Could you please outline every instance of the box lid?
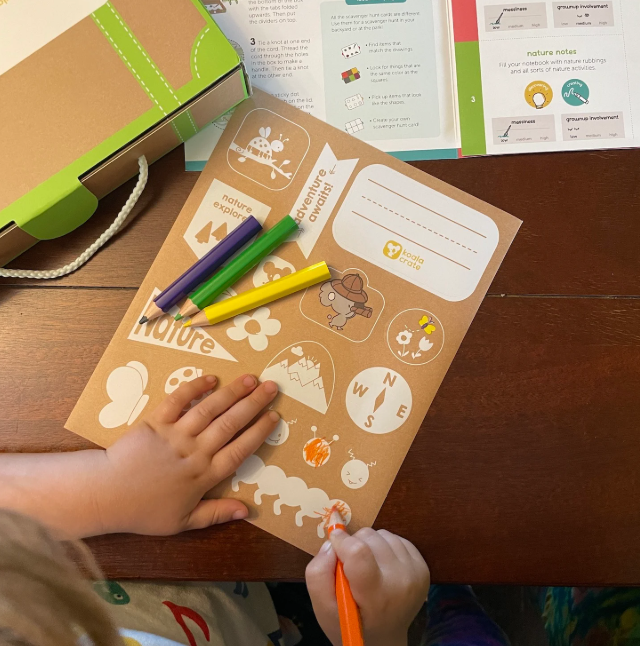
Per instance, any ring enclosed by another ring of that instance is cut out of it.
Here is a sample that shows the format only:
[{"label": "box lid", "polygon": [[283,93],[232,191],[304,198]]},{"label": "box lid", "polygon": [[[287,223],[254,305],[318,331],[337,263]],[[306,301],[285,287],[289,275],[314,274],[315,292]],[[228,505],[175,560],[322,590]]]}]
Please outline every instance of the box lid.
[{"label": "box lid", "polygon": [[69,0],[64,3],[51,3],[47,0],[32,0],[28,3],[12,2],[0,4],[0,120],[0,141],[4,142],[0,162],[0,229],[12,221],[39,240],[63,235],[85,221],[94,212],[98,199],[80,183],[82,176],[157,124],[171,119],[177,145],[205,126],[184,106],[239,67],[240,59],[199,0]]}]

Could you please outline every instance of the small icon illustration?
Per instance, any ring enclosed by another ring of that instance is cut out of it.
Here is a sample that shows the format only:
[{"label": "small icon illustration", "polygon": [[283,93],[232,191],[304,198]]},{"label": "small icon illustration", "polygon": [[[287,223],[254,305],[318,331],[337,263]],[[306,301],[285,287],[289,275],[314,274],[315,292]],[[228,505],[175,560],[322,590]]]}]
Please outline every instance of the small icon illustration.
[{"label": "small icon illustration", "polygon": [[404,424],[411,413],[412,405],[412,392],[405,378],[394,370],[383,367],[372,367],[362,371],[353,378],[346,391],[346,408],[351,419],[360,429],[373,434],[386,434],[394,431]]},{"label": "small icon illustration", "polygon": [[191,381],[203,375],[203,370],[195,367],[185,367],[176,370],[169,376],[165,384],[165,394],[171,394],[182,384]]},{"label": "small icon illustration", "polygon": [[525,99],[530,106],[539,109],[545,108],[552,102],[553,96],[553,91],[550,85],[542,81],[535,81],[528,85],[525,90]]},{"label": "small icon illustration", "polygon": [[503,10],[495,21],[490,24],[494,26],[500,25],[500,22],[504,14],[504,10]]},{"label": "small icon illustration", "polygon": [[293,179],[308,151],[310,142],[309,136],[306,130],[297,124],[267,109],[257,108],[246,115],[227,152],[227,157],[230,167],[240,174],[271,190],[279,191],[287,187]]},{"label": "small icon illustration", "polygon": [[287,440],[290,433],[290,426],[291,426],[297,423],[297,418],[288,422],[281,418],[276,427],[268,437],[266,438],[265,443],[272,446],[278,446],[284,444]]},{"label": "small icon illustration", "polygon": [[348,110],[352,110],[363,105],[365,100],[363,98],[359,93],[345,99],[345,105]]},{"label": "small icon illustration", "polygon": [[218,14],[226,12],[226,8],[222,0],[216,0],[213,2],[207,3],[204,5],[208,12],[212,15]]},{"label": "small icon illustration", "polygon": [[387,343],[393,355],[402,362],[408,365],[423,365],[432,361],[440,354],[444,344],[444,331],[441,323],[434,315],[424,310],[411,309],[400,313],[394,317],[387,330]]},{"label": "small icon illustration", "polygon": [[510,124],[506,131],[501,136],[501,138],[508,138],[513,124]]},{"label": "small icon illustration", "polygon": [[397,259],[401,254],[403,250],[402,245],[397,242],[393,240],[389,240],[385,245],[383,251],[384,255],[391,259]]},{"label": "small icon illustration", "polygon": [[333,360],[327,349],[319,343],[312,341],[303,341],[287,347],[272,359],[260,376],[260,381],[273,380],[279,385],[281,394],[291,398],[325,415],[332,399],[335,377],[335,369]]},{"label": "small icon illustration", "polygon": [[303,450],[303,460],[310,466],[316,468],[320,467],[327,463],[331,455],[331,445],[340,439],[338,435],[334,435],[330,441],[323,437],[319,439],[316,434],[318,430],[316,426],[312,426],[311,430],[313,434],[313,438],[305,443]]},{"label": "small icon illustration", "polygon": [[113,429],[126,423],[130,426],[137,418],[145,407],[149,400],[149,395],[144,394],[148,381],[148,372],[146,367],[138,361],[130,361],[126,365],[117,367],[110,373],[106,383],[106,392],[110,401],[101,410],[98,417],[100,423],[104,428]]},{"label": "small icon illustration", "polygon": [[349,320],[359,315],[370,319],[373,313],[372,307],[365,307],[369,297],[364,289],[364,282],[360,274],[347,274],[341,279],[330,280],[322,284],[320,291],[320,303],[326,307],[330,307],[335,315],[328,315],[329,326],[342,330]]},{"label": "small icon illustration", "polygon": [[369,469],[376,466],[376,462],[366,463],[356,458],[352,448],[348,452],[351,459],[343,465],[341,472],[341,479],[346,486],[351,489],[358,489],[364,486],[368,481],[370,473]]},{"label": "small icon illustration", "polygon": [[349,134],[353,134],[364,129],[364,125],[363,121],[359,118],[350,121],[345,124],[345,129]]},{"label": "small icon illustration", "polygon": [[355,81],[360,79],[360,74],[359,70],[355,67],[354,67],[341,73],[341,77],[344,83],[347,84]]},{"label": "small icon illustration", "polygon": [[360,45],[356,43],[353,43],[341,49],[342,56],[347,59],[360,54],[361,50]]},{"label": "small icon illustration", "polygon": [[565,102],[570,105],[576,107],[589,104],[590,90],[586,83],[578,79],[571,79],[565,83],[562,89],[562,95]]},{"label": "small icon illustration", "polygon": [[287,261],[275,255],[270,255],[261,261],[253,275],[253,283],[255,287],[261,286],[273,281],[291,274],[296,271],[294,265]]}]

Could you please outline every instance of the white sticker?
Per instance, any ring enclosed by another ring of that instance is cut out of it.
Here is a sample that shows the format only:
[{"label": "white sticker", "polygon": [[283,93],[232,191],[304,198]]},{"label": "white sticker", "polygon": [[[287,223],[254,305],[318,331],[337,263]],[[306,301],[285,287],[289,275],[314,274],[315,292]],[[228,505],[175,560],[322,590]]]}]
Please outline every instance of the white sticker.
[{"label": "white sticker", "polygon": [[[182,321],[175,321],[173,317],[178,313],[179,307],[174,307],[167,313],[160,317],[141,325],[137,320],[127,338],[130,340],[158,346],[170,348],[205,356],[236,362],[237,361],[224,347],[201,328],[195,327],[183,327]],[[142,309],[140,316],[146,311],[152,300],[159,294],[160,290],[156,288]],[[189,330],[193,330],[193,334],[189,334]]]},{"label": "white sticker", "polygon": [[105,0],[64,0],[64,2],[53,2],[49,0],[0,0],[0,75],[16,65],[83,19],[105,3]]},{"label": "white sticker", "polygon": [[305,258],[309,257],[334,208],[357,164],[358,159],[338,160],[328,143],[326,143],[291,210],[291,215],[302,229],[296,241]]},{"label": "white sticker", "polygon": [[363,430],[373,434],[386,434],[396,430],[402,426],[411,413],[412,407],[412,395],[410,387],[402,375],[393,370],[382,367],[372,367],[362,371],[353,378],[346,391],[346,405],[348,413],[354,423]]},{"label": "white sticker", "polygon": [[498,244],[499,232],[495,222],[487,216],[444,195],[386,166],[371,165],[359,172],[333,223],[333,234],[336,241],[342,248],[446,300],[456,302],[467,298],[473,294]]},{"label": "white sticker", "polygon": [[214,179],[185,233],[184,238],[197,257],[201,258],[248,217],[253,216],[263,225],[272,208],[217,179]]}]

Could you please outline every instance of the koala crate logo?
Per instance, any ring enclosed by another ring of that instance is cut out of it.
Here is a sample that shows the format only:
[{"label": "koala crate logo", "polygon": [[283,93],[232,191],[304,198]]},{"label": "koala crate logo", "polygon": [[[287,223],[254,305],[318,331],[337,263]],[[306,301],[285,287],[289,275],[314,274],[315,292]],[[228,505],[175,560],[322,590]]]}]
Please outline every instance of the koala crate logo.
[{"label": "koala crate logo", "polygon": [[391,240],[385,244],[383,251],[384,255],[392,259],[398,259],[403,250],[403,246],[395,241]]},{"label": "koala crate logo", "polygon": [[418,254],[413,254],[411,253],[399,243],[393,240],[389,240],[385,245],[383,249],[383,254],[387,257],[393,260],[400,260],[398,261],[418,271],[421,269],[424,263],[424,259]]}]

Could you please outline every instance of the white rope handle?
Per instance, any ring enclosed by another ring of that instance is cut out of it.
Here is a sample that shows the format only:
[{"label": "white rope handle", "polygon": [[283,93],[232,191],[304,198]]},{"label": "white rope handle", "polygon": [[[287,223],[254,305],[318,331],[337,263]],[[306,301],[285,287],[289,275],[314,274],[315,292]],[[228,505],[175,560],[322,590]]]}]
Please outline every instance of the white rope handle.
[{"label": "white rope handle", "polygon": [[74,261],[58,269],[45,271],[33,270],[22,270],[0,269],[0,277],[15,278],[50,279],[61,277],[69,274],[75,271],[83,265],[120,230],[124,222],[135,206],[146,185],[148,177],[148,164],[144,155],[138,158],[139,170],[139,175],[137,183],[127,201],[109,228]]}]

